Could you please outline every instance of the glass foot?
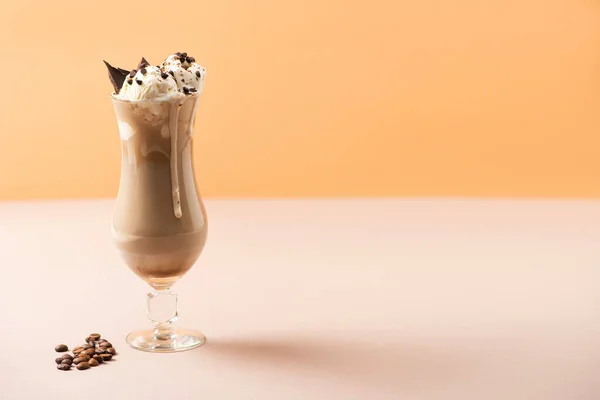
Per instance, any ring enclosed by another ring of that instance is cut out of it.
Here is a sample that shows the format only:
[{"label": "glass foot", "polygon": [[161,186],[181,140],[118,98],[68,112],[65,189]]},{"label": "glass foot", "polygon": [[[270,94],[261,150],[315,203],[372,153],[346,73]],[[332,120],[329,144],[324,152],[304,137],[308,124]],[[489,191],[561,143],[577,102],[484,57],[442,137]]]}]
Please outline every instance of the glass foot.
[{"label": "glass foot", "polygon": [[176,352],[190,350],[198,347],[202,345],[207,341],[205,337],[200,331],[181,329],[173,329],[166,335],[156,335],[156,330],[145,330],[135,331],[126,336],[126,342],[132,347],[138,350],[150,352]]}]

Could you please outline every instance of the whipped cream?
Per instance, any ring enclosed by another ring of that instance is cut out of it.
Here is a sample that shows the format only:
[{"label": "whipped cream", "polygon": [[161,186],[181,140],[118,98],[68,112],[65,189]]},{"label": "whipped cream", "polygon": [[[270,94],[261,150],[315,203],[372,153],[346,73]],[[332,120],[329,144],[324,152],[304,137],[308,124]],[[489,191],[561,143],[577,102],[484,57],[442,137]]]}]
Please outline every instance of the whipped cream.
[{"label": "whipped cream", "polygon": [[194,58],[189,56],[185,53],[176,53],[167,57],[160,66],[152,66],[142,63],[137,67],[140,69],[130,71],[117,94],[113,94],[115,98],[132,101],[141,101],[148,100],[169,101],[182,98],[186,95],[200,94],[203,90],[206,73],[205,68],[196,63]]}]

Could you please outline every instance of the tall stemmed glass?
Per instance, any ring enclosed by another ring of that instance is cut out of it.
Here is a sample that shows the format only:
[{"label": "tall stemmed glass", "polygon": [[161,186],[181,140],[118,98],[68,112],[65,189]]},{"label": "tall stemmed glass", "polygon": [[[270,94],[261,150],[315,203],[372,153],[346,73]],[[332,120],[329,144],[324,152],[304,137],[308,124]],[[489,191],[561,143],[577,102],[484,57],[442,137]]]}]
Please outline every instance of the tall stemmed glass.
[{"label": "tall stemmed glass", "polygon": [[194,264],[200,255],[206,242],[207,230],[206,212],[197,188],[193,165],[193,128],[199,95],[193,94],[175,99],[160,101],[129,101],[112,98],[121,137],[122,163],[120,186],[112,221],[112,234],[114,241],[124,260],[131,270],[150,285],[153,289],[147,296],[148,316],[154,325],[153,329],[135,331],[126,336],[127,343],[137,349],[152,352],[172,352],[192,349],[205,343],[205,336],[198,331],[176,328],[172,325],[177,319],[177,296],[170,289]]}]

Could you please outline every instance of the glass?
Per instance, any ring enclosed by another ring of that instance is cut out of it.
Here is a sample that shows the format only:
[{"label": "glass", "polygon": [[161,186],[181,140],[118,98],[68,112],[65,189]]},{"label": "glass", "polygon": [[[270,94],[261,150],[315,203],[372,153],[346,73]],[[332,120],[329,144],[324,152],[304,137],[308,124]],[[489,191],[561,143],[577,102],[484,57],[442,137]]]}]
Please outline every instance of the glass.
[{"label": "glass", "polygon": [[193,164],[193,128],[198,101],[198,95],[191,95],[169,101],[125,101],[112,98],[121,137],[122,162],[120,186],[112,221],[112,237],[125,262],[133,272],[148,283],[154,289],[147,297],[148,316],[154,325],[154,329],[135,331],[126,336],[127,343],[135,349],[152,352],[172,352],[192,349],[205,343],[205,337],[201,332],[174,328],[173,324],[177,319],[177,295],[169,290],[194,264],[203,250],[207,233],[207,222],[205,209],[197,190]]}]

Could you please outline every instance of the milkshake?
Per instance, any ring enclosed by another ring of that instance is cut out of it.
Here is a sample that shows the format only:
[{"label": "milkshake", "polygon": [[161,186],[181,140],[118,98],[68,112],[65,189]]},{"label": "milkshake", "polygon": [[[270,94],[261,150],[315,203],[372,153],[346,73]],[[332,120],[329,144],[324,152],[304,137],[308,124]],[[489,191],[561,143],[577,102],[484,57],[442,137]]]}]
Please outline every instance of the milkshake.
[{"label": "milkshake", "polygon": [[174,53],[158,66],[152,66],[143,58],[136,69],[129,71],[108,65],[110,78],[115,88],[112,99],[117,118],[121,142],[122,164],[120,186],[112,222],[112,235],[116,245],[129,268],[157,290],[168,289],[191,268],[200,255],[206,242],[207,228],[206,213],[197,189],[193,165],[193,128],[199,96],[203,89],[206,71],[185,53]]}]

